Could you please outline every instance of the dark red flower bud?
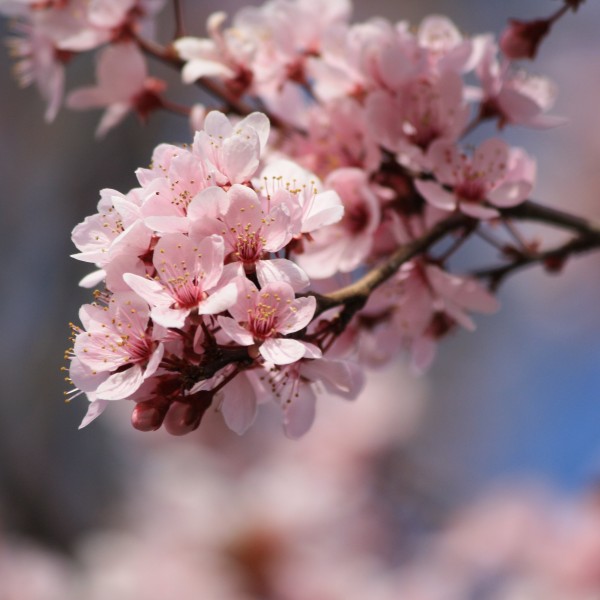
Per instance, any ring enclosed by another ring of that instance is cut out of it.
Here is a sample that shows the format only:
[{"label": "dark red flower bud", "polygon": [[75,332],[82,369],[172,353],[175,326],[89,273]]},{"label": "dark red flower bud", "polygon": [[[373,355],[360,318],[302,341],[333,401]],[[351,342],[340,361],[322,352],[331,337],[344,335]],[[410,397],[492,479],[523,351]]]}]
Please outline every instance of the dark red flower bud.
[{"label": "dark red flower bud", "polygon": [[150,431],[154,431],[160,428],[164,420],[168,407],[168,403],[160,402],[153,400],[147,400],[136,405],[132,413],[131,422],[133,427],[138,430],[146,432]]},{"label": "dark red flower bud", "polygon": [[540,43],[549,32],[553,21],[549,19],[542,19],[531,21],[522,21],[510,19],[509,26],[505,29],[500,38],[500,46],[506,57],[512,60],[527,59],[531,59],[535,58]]}]

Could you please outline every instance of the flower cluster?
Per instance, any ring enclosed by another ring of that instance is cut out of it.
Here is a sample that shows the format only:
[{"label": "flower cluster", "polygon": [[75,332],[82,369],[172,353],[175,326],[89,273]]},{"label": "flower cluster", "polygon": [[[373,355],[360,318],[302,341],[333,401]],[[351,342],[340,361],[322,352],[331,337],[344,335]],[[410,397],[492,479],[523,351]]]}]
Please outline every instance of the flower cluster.
[{"label": "flower cluster", "polygon": [[303,294],[311,283],[307,274],[285,255],[308,234],[342,219],[343,205],[335,191],[323,192],[318,178],[296,168],[293,181],[283,182],[290,165],[274,162],[260,175],[256,172],[269,132],[268,118],[257,112],[233,125],[222,112],[209,112],[203,130],[196,133],[192,147],[182,148],[165,144],[156,148],[151,167],[137,171],[140,186],[123,195],[110,189],[102,192],[97,212],[75,228],[72,237],[80,252],[74,256],[101,268],[84,279],[84,286],[105,281],[107,290],[96,292],[96,301],[80,310],[81,327],[73,325],[74,345],[70,353],[70,380],[92,400],[83,425],[97,417],[111,400],[133,399],[137,403],[133,413],[133,425],[140,430],[155,430],[164,423],[170,433],[181,434],[195,429],[216,394],[223,389],[219,406],[228,425],[241,434],[254,420],[258,402],[271,398],[282,407],[287,434],[298,437],[311,425],[314,414],[315,388],[322,379],[351,397],[359,391],[361,378],[344,360],[322,359],[322,335],[296,336],[310,324],[316,309],[315,296]]},{"label": "flower cluster", "polygon": [[[360,390],[362,365],[379,365],[406,349],[417,372],[428,368],[440,339],[457,326],[475,328],[470,312],[493,313],[499,304],[482,279],[486,276],[451,272],[450,258],[474,232],[500,250],[504,261],[531,262],[532,247],[518,232],[510,216],[532,193],[536,175],[535,159],[496,136],[472,148],[464,140],[482,121],[493,120],[501,131],[512,125],[549,128],[562,120],[547,113],[555,96],[554,84],[544,77],[533,77],[514,67],[505,34],[499,45],[490,33],[466,38],[446,16],[427,16],[417,28],[380,19],[351,24],[349,0],[268,0],[263,6],[242,8],[230,21],[221,11],[208,18],[208,38],[180,35],[189,25],[178,12],[177,36],[164,48],[152,39],[151,19],[165,2],[153,0],[36,1],[0,0],[0,11],[16,15],[19,36],[11,39],[22,83],[36,82],[48,102],[47,118],[53,118],[62,102],[64,66],[73,53],[99,48],[95,85],[68,93],[65,105],[78,109],[105,107],[97,132],[101,136],[133,110],[142,118],[160,108],[187,114],[196,132],[191,146],[158,145],[149,168],[137,170],[138,187],[125,194],[103,189],[97,212],[74,229],[75,257],[98,267],[81,282],[90,288],[105,282],[94,303],[81,308],[81,326],[73,325],[74,347],[68,352],[70,379],[92,402],[83,424],[89,423],[113,400],[134,400],[133,425],[141,431],[164,427],[176,435],[196,429],[209,405],[217,406],[230,428],[241,434],[252,424],[259,403],[272,400],[282,408],[285,431],[296,438],[311,426],[319,387],[351,398]],[[232,117],[199,104],[187,109],[165,98],[166,83],[149,76],[147,54],[180,69],[183,83],[200,85],[222,100]],[[497,238],[498,228],[510,235],[510,243]],[[566,3],[553,20],[575,6]]]}]

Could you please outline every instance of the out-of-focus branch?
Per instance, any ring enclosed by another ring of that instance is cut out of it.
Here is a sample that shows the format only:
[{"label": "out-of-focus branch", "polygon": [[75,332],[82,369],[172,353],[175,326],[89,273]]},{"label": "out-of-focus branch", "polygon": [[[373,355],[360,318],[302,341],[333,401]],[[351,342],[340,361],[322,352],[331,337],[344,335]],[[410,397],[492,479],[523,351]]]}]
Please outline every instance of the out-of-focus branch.
[{"label": "out-of-focus branch", "polygon": [[504,280],[513,273],[525,267],[535,265],[542,265],[550,272],[557,272],[561,270],[566,260],[572,255],[590,251],[600,248],[600,235],[581,235],[557,247],[541,252],[523,254],[507,264],[485,269],[476,270],[470,274],[477,278],[487,280],[492,291],[496,291]]},{"label": "out-of-focus branch", "polygon": [[[339,306],[344,307],[340,316],[342,324],[347,323],[357,311],[364,307],[371,293],[394,274],[402,265],[418,255],[425,252],[448,234],[470,225],[474,220],[457,211],[438,223],[424,235],[401,247],[384,262],[352,284],[326,295],[317,296],[319,314],[328,309]],[[488,277],[490,281],[501,280],[513,272],[529,264],[544,263],[548,266],[557,265],[571,254],[600,248],[600,225],[581,217],[542,205],[532,201],[527,201],[518,206],[502,210],[502,215],[517,220],[530,220],[576,232],[579,236],[560,247],[539,253],[519,255],[508,264],[488,270],[483,270],[474,274],[479,277]]]},{"label": "out-of-focus branch", "polygon": [[181,0],[173,0],[173,5],[175,16],[175,28],[174,39],[177,39],[185,35],[184,22],[183,11],[181,3]]}]

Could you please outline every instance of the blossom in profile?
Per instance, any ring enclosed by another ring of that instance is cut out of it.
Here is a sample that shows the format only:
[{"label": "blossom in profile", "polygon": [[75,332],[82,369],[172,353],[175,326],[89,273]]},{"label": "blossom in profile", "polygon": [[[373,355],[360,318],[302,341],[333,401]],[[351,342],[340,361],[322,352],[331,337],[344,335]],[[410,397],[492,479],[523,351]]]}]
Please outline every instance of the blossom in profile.
[{"label": "blossom in profile", "polygon": [[147,118],[148,114],[161,106],[160,94],[165,88],[165,84],[159,80],[148,76],[146,63],[141,53],[135,44],[126,42],[109,46],[102,51],[98,60],[96,71],[97,85],[76,90],[70,93],[67,99],[67,107],[82,110],[93,108],[106,108],[105,112],[96,130],[96,136],[102,137],[125,118],[128,113],[134,111],[143,119]]},{"label": "blossom in profile", "polygon": [[34,84],[38,89],[47,106],[44,117],[48,123],[55,119],[63,100],[65,80],[65,65],[71,57],[71,53],[67,51],[61,51],[54,42],[42,29],[31,24],[17,22],[13,28],[22,35],[9,37],[7,41],[10,52],[17,60],[14,66],[14,72],[19,84],[24,87]]}]

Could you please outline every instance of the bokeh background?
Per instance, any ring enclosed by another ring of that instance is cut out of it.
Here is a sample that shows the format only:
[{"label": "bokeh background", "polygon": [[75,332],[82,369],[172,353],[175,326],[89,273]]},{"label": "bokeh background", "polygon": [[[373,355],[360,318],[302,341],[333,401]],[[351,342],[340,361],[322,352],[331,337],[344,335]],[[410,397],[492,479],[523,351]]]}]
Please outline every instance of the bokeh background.
[{"label": "bokeh background", "polygon": [[[160,142],[185,142],[191,138],[186,120],[160,113],[144,128],[132,118],[99,142],[92,138],[99,114],[62,111],[51,126],[43,121],[43,104],[34,89],[19,90],[12,76],[8,52],[0,53],[0,404],[0,522],[5,531],[72,555],[85,536],[115,523],[115,515],[129,487],[157,449],[216,443],[200,430],[192,441],[129,431],[129,409],[116,408],[82,432],[76,429],[86,409],[85,399],[63,404],[63,352],[68,344],[68,322],[76,320],[78,307],[91,297],[76,284],[88,267],[71,259],[70,229],[94,210],[102,187],[126,191],[135,185],[134,169],[148,164],[153,147]],[[357,401],[362,404],[393,401],[397,443],[390,443],[377,475],[394,517],[404,520],[430,504],[442,515],[472,501],[500,481],[536,481],[567,494],[579,494],[595,485],[600,470],[600,255],[571,260],[558,277],[534,268],[513,277],[501,289],[502,310],[497,316],[479,318],[476,333],[459,332],[444,342],[431,372],[416,381],[400,362],[376,378],[386,384],[368,392]],[[553,77],[560,89],[554,113],[568,117],[567,125],[548,131],[508,130],[506,139],[538,157],[539,180],[534,197],[549,204],[600,219],[600,119],[597,108],[600,95],[600,4],[590,1],[560,21],[528,70]],[[417,24],[426,14],[441,13],[450,17],[466,32],[501,32],[508,17],[534,18],[550,14],[559,4],[550,0],[474,2],[468,0],[355,1],[355,21],[378,15]],[[204,36],[206,16],[216,8],[232,13],[243,4],[229,0],[215,4],[191,1],[185,3],[189,32]],[[69,89],[92,81],[92,59],[76,59],[68,76]],[[240,441],[222,429],[228,448],[244,443],[249,454],[259,455],[264,446],[259,435]],[[356,407],[345,404],[330,418],[344,420]],[[173,25],[167,13],[160,30],[165,40]],[[0,38],[9,35],[9,22],[0,20]],[[155,67],[177,89],[177,77]],[[547,241],[560,239],[554,232],[543,231]],[[479,135],[493,134],[484,128]]]}]

